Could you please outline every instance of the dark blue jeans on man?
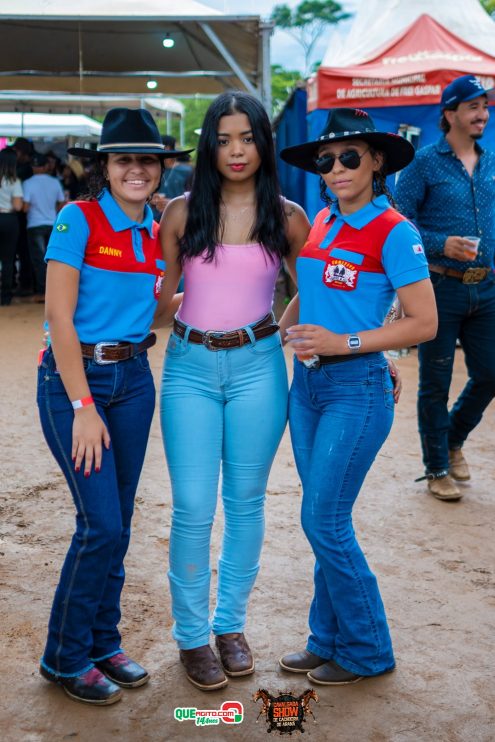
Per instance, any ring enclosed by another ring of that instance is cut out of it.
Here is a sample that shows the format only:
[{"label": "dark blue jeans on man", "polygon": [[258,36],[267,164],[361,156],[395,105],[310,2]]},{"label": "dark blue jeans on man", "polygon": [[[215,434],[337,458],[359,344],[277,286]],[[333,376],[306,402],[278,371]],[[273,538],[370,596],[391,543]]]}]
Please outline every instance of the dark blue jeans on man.
[{"label": "dark blue jeans on man", "polygon": [[42,225],[35,227],[31,227],[27,229],[27,237],[29,252],[31,263],[33,269],[35,286],[34,285],[35,293],[41,295],[45,294],[46,276],[46,269],[45,256],[49,240],[52,230],[52,225]]},{"label": "dark blue jeans on man", "polygon": [[[486,408],[495,395],[495,278],[491,276],[476,284],[464,284],[458,278],[432,273],[431,278],[434,288],[438,311],[439,325],[436,339],[419,345],[419,375],[418,420],[425,467],[427,472],[435,473],[446,472],[449,467],[448,450],[461,448],[471,431],[478,425]],[[461,341],[469,378],[461,394],[449,412],[448,405],[457,338]]]},{"label": "dark blue jeans on man", "polygon": [[106,365],[99,365],[90,359],[84,361],[87,378],[98,412],[107,426],[111,439],[110,450],[103,449],[101,472],[84,477],[84,465],[76,474],[71,457],[74,412],[56,368],[51,347],[45,354],[39,369],[38,382],[38,403],[43,433],[56,460],[65,475],[76,509],[76,529],[66,556],[56,593],[49,622],[47,643],[41,663],[45,669],[59,676],[68,677],[82,674],[91,668],[94,662],[117,654],[120,650],[121,637],[117,627],[120,619],[120,595],[125,580],[123,561],[128,547],[135,494],[144,458],[155,401],[155,392],[146,352],[130,359]]}]

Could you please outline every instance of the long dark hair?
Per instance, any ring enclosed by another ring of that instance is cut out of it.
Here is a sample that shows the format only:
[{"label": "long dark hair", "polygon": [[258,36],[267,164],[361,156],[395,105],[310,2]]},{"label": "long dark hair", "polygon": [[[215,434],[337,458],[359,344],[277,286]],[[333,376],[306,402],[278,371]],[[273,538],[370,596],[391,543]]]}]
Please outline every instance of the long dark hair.
[{"label": "long dark hair", "polygon": [[218,129],[220,118],[242,112],[248,117],[257,151],[261,161],[255,180],[256,218],[248,239],[259,242],[272,259],[286,256],[290,249],[285,230],[286,221],[277,174],[271,128],[268,116],[261,103],[252,95],[239,91],[231,91],[219,95],[210,106],[204,119],[198,146],[197,163],[192,187],[188,202],[188,214],[184,233],[179,243],[181,263],[190,258],[206,253],[205,261],[213,260],[217,244],[222,241],[222,224],[220,213],[222,178],[217,168]]},{"label": "long dark hair", "polygon": [[4,178],[9,182],[14,183],[17,177],[16,170],[17,156],[15,150],[9,147],[0,151],[0,184]]},{"label": "long dark hair", "polygon": [[[372,157],[379,153],[382,155],[383,161],[382,165],[379,170],[373,173],[372,187],[373,193],[373,197],[370,203],[373,203],[373,198],[377,197],[381,195],[385,195],[393,208],[398,209],[397,205],[386,183],[386,157],[385,153],[374,149],[370,147],[369,150]],[[320,196],[325,205],[329,207],[338,199],[332,199],[328,192],[326,183],[320,175],[320,180],[319,184],[320,188]]]},{"label": "long dark hair", "polygon": [[102,193],[103,189],[107,186],[110,191],[110,185],[106,178],[105,171],[108,154],[97,155],[97,156],[89,172],[87,179],[87,188],[79,197],[80,200],[87,201],[97,200]]}]

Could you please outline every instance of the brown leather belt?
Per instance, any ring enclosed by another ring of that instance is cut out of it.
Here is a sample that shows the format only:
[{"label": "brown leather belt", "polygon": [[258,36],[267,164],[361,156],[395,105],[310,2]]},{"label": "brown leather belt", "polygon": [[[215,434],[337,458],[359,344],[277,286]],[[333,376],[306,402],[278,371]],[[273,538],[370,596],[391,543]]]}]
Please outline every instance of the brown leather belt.
[{"label": "brown leather belt", "polygon": [[[209,350],[215,351],[240,347],[252,342],[246,330],[242,328],[226,332],[210,330],[203,332],[192,329],[189,334],[188,339],[191,343],[202,344]],[[270,336],[278,331],[279,327],[274,321],[272,314],[270,312],[257,323],[251,327],[255,338],[257,340]],[[173,332],[183,339],[186,334],[187,326],[176,318],[174,322]]]},{"label": "brown leather belt", "polygon": [[129,359],[144,351],[156,344],[156,334],[150,333],[142,342],[138,343],[105,341],[94,344],[80,343],[83,358],[94,360],[97,364],[102,365],[113,363]]},{"label": "brown leather belt", "polygon": [[429,271],[461,280],[465,284],[477,284],[486,278],[490,274],[490,269],[485,267],[477,267],[469,268],[465,271],[460,271],[443,266],[433,265],[429,264]]}]

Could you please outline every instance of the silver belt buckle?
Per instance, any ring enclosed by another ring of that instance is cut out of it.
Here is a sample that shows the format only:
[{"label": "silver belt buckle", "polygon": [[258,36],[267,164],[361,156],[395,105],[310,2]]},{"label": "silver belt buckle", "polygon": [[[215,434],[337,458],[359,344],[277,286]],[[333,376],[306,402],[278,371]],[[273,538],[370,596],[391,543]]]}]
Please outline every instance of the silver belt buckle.
[{"label": "silver belt buckle", "polygon": [[314,355],[309,358],[302,361],[303,364],[309,369],[318,369],[320,366],[320,360],[318,355]]},{"label": "silver belt buckle", "polygon": [[219,332],[210,330],[203,333],[202,343],[208,350],[216,352],[222,349],[211,345],[212,338],[217,338],[221,337],[224,333]]},{"label": "silver belt buckle", "polygon": [[114,347],[120,345],[119,341],[103,341],[95,344],[93,357],[95,362],[99,365],[105,365],[114,363],[118,362],[115,360],[104,360],[103,355],[104,351],[106,347]]}]

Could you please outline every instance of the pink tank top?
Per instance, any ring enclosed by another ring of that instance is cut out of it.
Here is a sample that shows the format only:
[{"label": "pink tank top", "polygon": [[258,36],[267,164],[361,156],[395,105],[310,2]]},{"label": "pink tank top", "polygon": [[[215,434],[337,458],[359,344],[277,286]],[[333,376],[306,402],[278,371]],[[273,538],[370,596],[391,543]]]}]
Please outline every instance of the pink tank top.
[{"label": "pink tank top", "polygon": [[230,330],[254,323],[272,310],[275,285],[280,266],[278,258],[272,261],[260,244],[251,244],[237,245],[224,244],[217,246],[213,261],[205,262],[201,256],[186,261],[184,265],[184,298],[178,313],[179,320],[201,330]]}]

